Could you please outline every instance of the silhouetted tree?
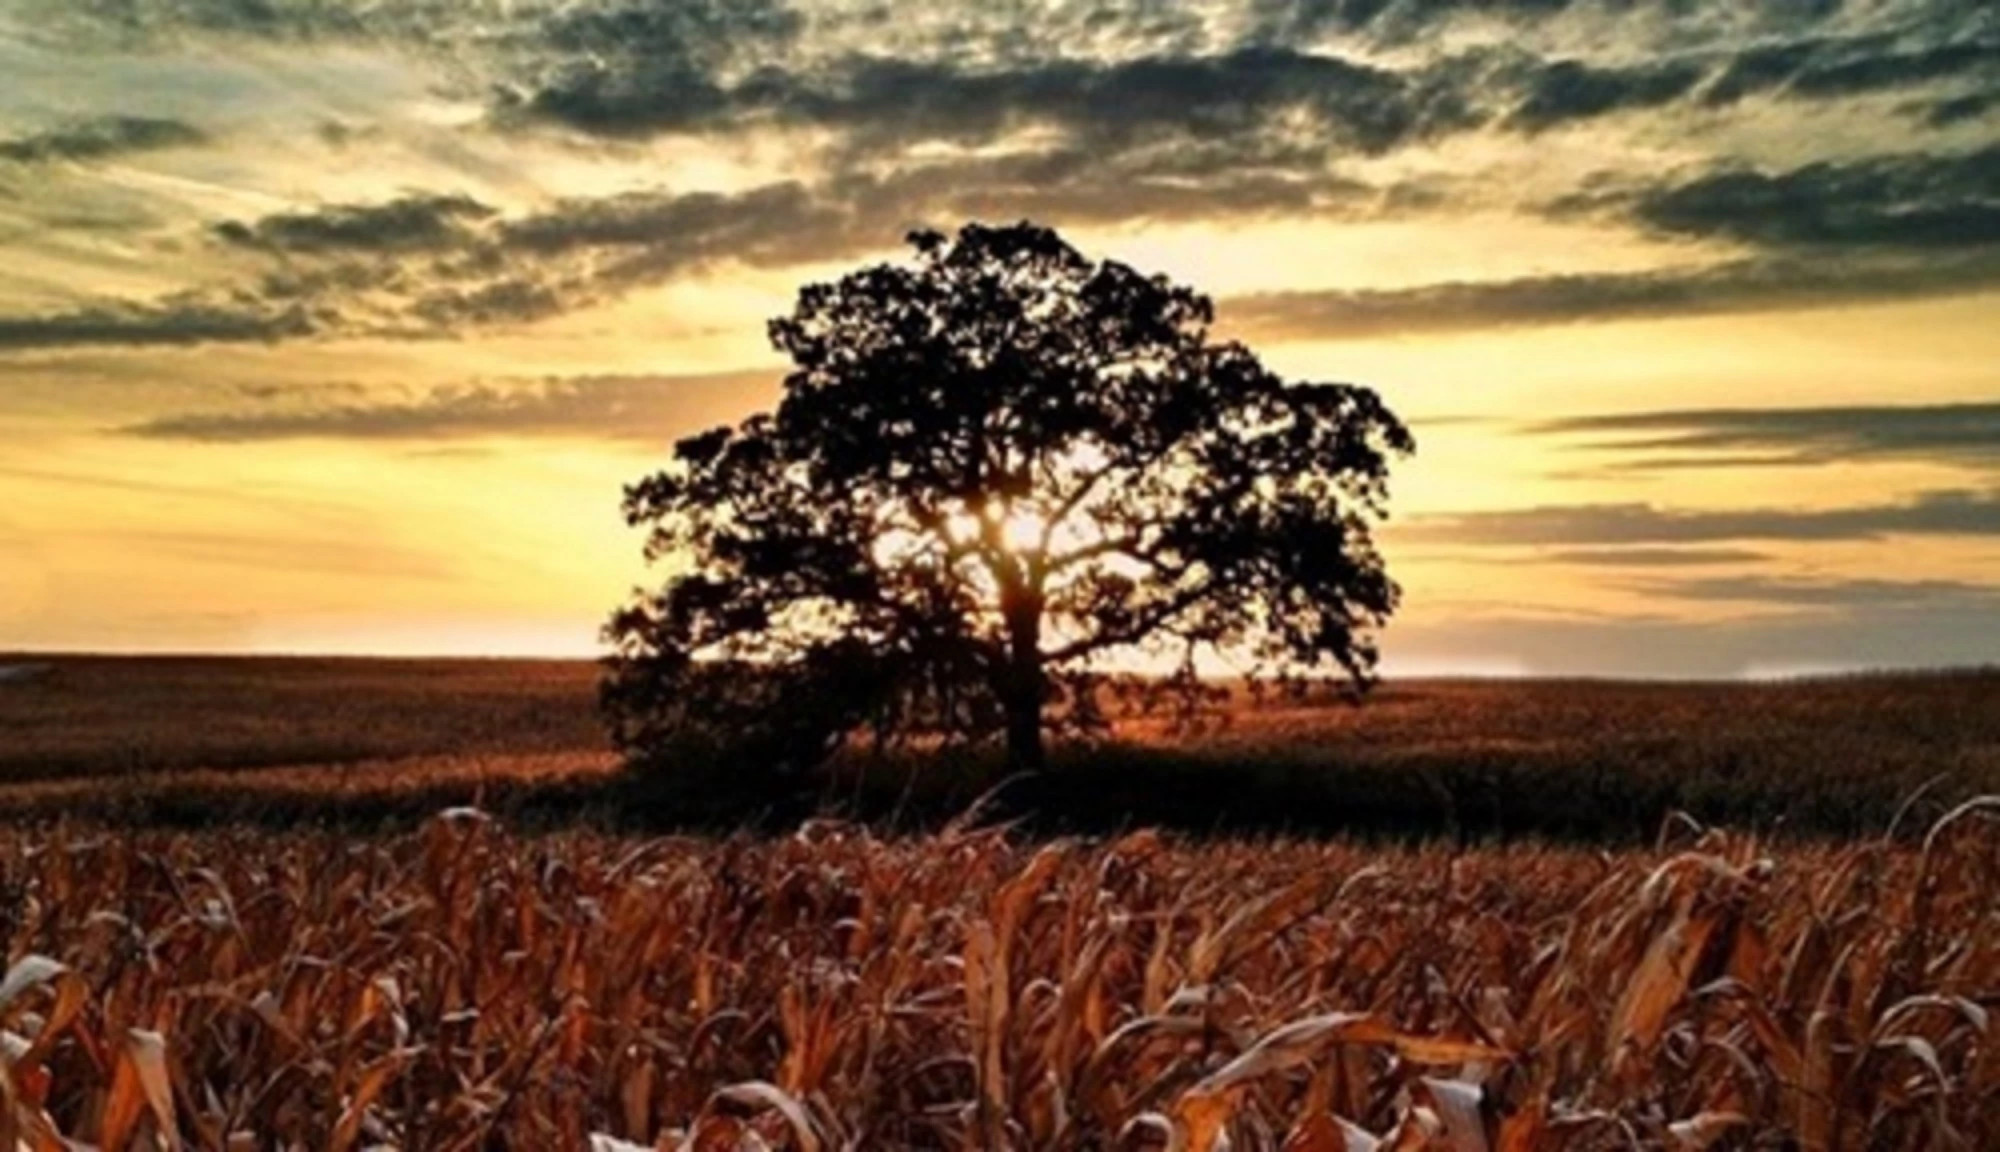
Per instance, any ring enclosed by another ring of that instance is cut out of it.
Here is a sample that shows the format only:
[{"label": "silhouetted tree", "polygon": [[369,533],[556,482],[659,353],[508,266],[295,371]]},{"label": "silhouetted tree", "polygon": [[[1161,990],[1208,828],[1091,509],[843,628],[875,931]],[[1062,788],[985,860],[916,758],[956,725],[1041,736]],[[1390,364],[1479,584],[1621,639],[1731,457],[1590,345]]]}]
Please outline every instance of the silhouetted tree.
[{"label": "silhouetted tree", "polygon": [[1372,390],[1347,384],[1286,383],[1240,343],[1211,339],[1212,304],[1203,294],[1112,261],[1092,263],[1049,229],[1026,224],[913,234],[914,262],[864,268],[830,284],[810,284],[769,335],[794,364],[777,411],[681,440],[667,469],[628,488],[624,509],[631,524],[650,528],[647,556],[676,568],[661,590],[636,594],[605,629],[615,648],[603,692],[616,739],[638,757],[689,747],[774,770],[812,766],[857,732],[1004,736],[1012,767],[1041,767],[1045,726],[1098,721],[1098,679],[1111,663],[1178,668],[1173,683],[1192,688],[1198,653],[1222,652],[1259,677],[1336,670],[1365,687],[1376,659],[1373,637],[1398,600],[1368,530],[1384,512],[1388,456],[1413,449],[1411,437]]}]

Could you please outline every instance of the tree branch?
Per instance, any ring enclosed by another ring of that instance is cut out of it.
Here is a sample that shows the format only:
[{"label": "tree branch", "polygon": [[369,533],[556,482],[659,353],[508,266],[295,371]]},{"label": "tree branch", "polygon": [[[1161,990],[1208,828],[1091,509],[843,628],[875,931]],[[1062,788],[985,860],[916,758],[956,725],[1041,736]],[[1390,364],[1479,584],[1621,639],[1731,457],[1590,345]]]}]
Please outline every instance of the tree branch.
[{"label": "tree branch", "polygon": [[1079,639],[1044,654],[1044,662],[1052,666],[1112,648],[1142,640],[1166,625],[1175,616],[1194,606],[1213,594],[1212,580],[1205,580],[1161,602],[1121,628],[1108,629],[1093,636]]}]

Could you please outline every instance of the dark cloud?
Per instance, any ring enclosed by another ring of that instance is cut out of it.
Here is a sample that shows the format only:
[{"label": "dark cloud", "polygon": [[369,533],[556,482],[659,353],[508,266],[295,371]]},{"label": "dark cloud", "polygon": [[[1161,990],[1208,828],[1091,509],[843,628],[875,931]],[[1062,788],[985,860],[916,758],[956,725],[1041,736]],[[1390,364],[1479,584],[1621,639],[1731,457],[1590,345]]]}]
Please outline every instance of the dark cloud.
[{"label": "dark cloud", "polygon": [[1660,453],[1627,462],[1626,468],[1699,466],[1721,460],[1767,464],[1813,464],[1863,459],[1900,458],[1982,466],[2000,466],[2000,402],[1933,405],[1657,411],[1571,418],[1528,425],[1530,433],[1591,437],[1592,446],[1623,453]]},{"label": "dark cloud", "polygon": [[410,313],[423,323],[401,334],[420,338],[454,333],[465,329],[527,323],[563,314],[578,306],[578,297],[565,290],[566,285],[526,274],[490,280],[470,288],[439,286],[420,293],[410,304]]},{"label": "dark cloud", "polygon": [[1585,191],[1560,199],[1547,209],[1556,218],[1580,214],[1613,215],[1666,235],[1748,243],[1764,253],[1708,266],[1627,273],[1590,273],[1427,285],[1401,290],[1275,294],[1238,302],[1235,319],[1249,328],[1328,338],[1553,323],[1820,308],[1981,292],[2000,286],[2000,144],[1961,154],[1904,153],[1769,172],[1737,168],[1643,185]]},{"label": "dark cloud", "polygon": [[1528,83],[1527,95],[1510,116],[1510,123],[1534,133],[1560,124],[1622,111],[1656,107],[1682,98],[1705,76],[1705,66],[1688,60],[1627,67],[1595,67],[1578,60],[1557,60],[1539,69]]},{"label": "dark cloud", "polygon": [[227,296],[308,312],[315,322],[291,334],[298,337],[369,337],[417,340],[451,338],[474,329],[526,324],[585,307],[604,297],[577,268],[553,264],[543,268],[486,246],[469,254],[451,254],[427,261],[388,258],[372,261],[346,260],[324,265],[290,264],[263,277],[252,286],[232,290]]},{"label": "dark cloud", "polygon": [[606,274],[616,280],[644,281],[723,259],[774,267],[841,258],[892,248],[911,227],[950,224],[968,219],[1044,219],[1068,225],[1152,221],[1236,220],[1264,216],[1366,219],[1425,211],[1425,197],[1449,195],[1424,183],[1377,187],[1321,173],[1308,180],[1289,167],[1291,156],[1223,159],[1192,146],[1103,157],[1075,149],[920,162],[881,173],[842,173],[816,185],[786,181],[730,194],[635,192],[607,198],[569,200],[504,225],[498,232],[508,250],[545,257],[592,250],[615,254]]},{"label": "dark cloud", "polygon": [[182,293],[154,302],[110,301],[52,315],[0,318],[0,350],[98,344],[183,344],[348,336],[438,339],[478,328],[522,324],[569,312],[722,260],[769,265],[793,264],[896,243],[901,229],[857,230],[853,208],[830,204],[798,184],[779,184],[732,194],[637,193],[601,199],[561,201],[540,212],[509,218],[465,195],[413,195],[378,204],[340,204],[215,225],[209,232],[223,246],[259,253],[273,262],[252,280]]},{"label": "dark cloud", "polygon": [[1730,105],[1754,95],[1781,93],[1795,97],[1834,98],[1964,78],[1991,86],[2000,57],[2000,37],[1968,20],[1962,28],[1951,17],[1941,15],[1921,25],[1941,32],[1944,38],[1916,43],[1902,35],[1880,32],[1846,36],[1808,36],[1753,45],[1738,52],[1702,91],[1701,102],[1712,107]]},{"label": "dark cloud", "polygon": [[655,1],[606,10],[585,6],[575,23],[589,34],[562,38],[548,58],[502,87],[498,110],[503,121],[546,121],[605,138],[731,131],[758,124],[831,128],[849,153],[881,157],[923,141],[984,145],[1031,127],[1060,132],[1064,144],[1101,154],[1168,141],[1305,139],[1323,163],[1344,152],[1378,153],[1497,123],[1528,133],[1614,114],[1690,102],[1716,109],[1759,94],[1828,101],[1883,90],[1970,83],[1993,87],[2000,35],[1976,15],[1938,10],[1898,25],[1893,13],[1872,22],[1889,28],[1841,35],[1818,32],[1823,12],[1771,4],[1749,17],[1725,4],[1649,4],[1660,24],[1637,32],[1640,52],[1609,59],[1538,57],[1527,47],[1470,46],[1456,52],[1384,55],[1364,50],[1368,43],[1444,42],[1442,26],[1464,14],[1528,21],[1595,4],[1548,0],[1501,3],[1247,3],[1241,39],[1134,33],[1109,60],[1022,28],[987,54],[949,41],[906,52],[809,57],[778,51],[800,36],[797,24],[764,9],[690,33],[676,7]]},{"label": "dark cloud", "polygon": [[1946,128],[1963,123],[1978,121],[2000,107],[2000,90],[1964,95],[1937,101],[1922,110],[1925,121],[1933,128]]},{"label": "dark cloud", "polygon": [[745,44],[781,45],[793,42],[805,27],[804,14],[782,0],[609,0],[544,7],[539,14],[538,41],[544,48],[563,57],[598,59],[623,55],[653,61],[676,59],[686,70],[710,69],[742,55]]},{"label": "dark cloud", "polygon": [[[910,166],[885,176],[843,176],[830,182],[826,193],[840,201],[855,204],[886,227],[909,222],[1031,218],[1071,225],[1244,220],[1262,218],[1361,220],[1413,216],[1433,210],[1452,193],[1441,186],[1412,182],[1381,187],[1321,172],[1310,175],[1286,157],[1221,156],[1192,144],[1167,150],[1108,157],[1067,150]],[[1235,152],[1241,141],[1221,146]]]},{"label": "dark cloud", "polygon": [[609,135],[630,134],[636,104],[658,100],[671,105],[651,127],[683,126],[722,110],[729,98],[718,77],[752,59],[768,63],[775,52],[793,43],[805,25],[803,15],[781,0],[611,0],[599,3],[577,3],[545,11],[531,31],[534,103],[547,102],[551,117]]},{"label": "dark cloud", "polygon": [[1585,548],[1558,550],[1537,558],[1558,563],[1599,567],[1657,568],[1755,563],[1769,558],[1763,553],[1741,548],[1663,547],[1641,547],[1622,548]]},{"label": "dark cloud", "polygon": [[1346,150],[1375,154],[1498,122],[1529,132],[1615,113],[1666,105],[1688,96],[1718,68],[1711,54],[1618,66],[1479,48],[1400,68],[1268,40],[1208,54],[1142,54],[1105,63],[1061,55],[973,67],[950,57],[934,60],[854,56],[805,68],[761,67],[729,82],[669,54],[662,60],[647,59],[643,40],[503,91],[502,119],[545,119],[594,135],[622,137],[735,130],[754,124],[832,128],[847,134],[843,147],[862,155],[886,155],[926,141],[982,145],[1032,127],[1059,130],[1066,144],[1100,154],[1176,141],[1303,139],[1320,164]]},{"label": "dark cloud", "polygon": [[337,119],[326,119],[321,121],[315,129],[315,136],[329,147],[337,150],[346,148],[361,141],[377,137],[381,134],[380,126],[351,123]]},{"label": "dark cloud", "polygon": [[[414,196],[376,205],[340,205],[220,225],[214,231],[226,243],[257,249],[278,259],[278,266],[242,292],[260,301],[308,307],[338,320],[313,331],[418,338],[448,336],[470,329],[531,322],[575,310],[722,260],[782,266],[852,252],[862,243],[851,226],[851,211],[826,204],[800,184],[782,183],[730,194],[649,192],[560,201],[538,212],[503,219],[494,209],[464,196]],[[900,234],[884,230],[869,238],[878,245]]]},{"label": "dark cloud", "polygon": [[1220,319],[1245,333],[1280,339],[1359,339],[1411,333],[1837,307],[1887,300],[1932,298],[1984,291],[2000,286],[2000,254],[1972,251],[1920,259],[1759,257],[1691,268],[1673,268],[1625,273],[1583,273],[1433,284],[1404,289],[1279,292],[1240,297],[1223,303]]},{"label": "dark cloud", "polygon": [[589,249],[614,249],[680,245],[710,258],[750,248],[760,226],[786,235],[825,222],[815,192],[799,182],[787,181],[733,193],[641,191],[602,197],[564,199],[533,213],[502,219],[496,210],[466,196],[412,196],[378,204],[338,205],[219,225],[215,233],[228,242],[258,246],[287,256],[423,251],[456,249],[487,260],[496,252],[518,252],[546,258]]},{"label": "dark cloud", "polygon": [[[1368,152],[1482,119],[1477,103],[1454,95],[1533,74],[1549,81],[1515,109],[1514,120],[1541,126],[1671,98],[1693,74],[1669,61],[1629,86],[1569,62],[1530,68],[1517,56],[1471,53],[1418,68],[1425,77],[1274,47],[1211,57],[1041,64],[967,72],[950,65],[863,59],[816,79],[756,69],[732,84],[760,115],[840,126],[849,157],[818,182],[786,181],[732,193],[647,191],[562,201],[511,217],[463,193],[415,193],[373,204],[334,204],[213,225],[213,240],[274,259],[258,279],[152,303],[112,302],[64,315],[0,320],[0,348],[74,343],[254,340],[337,334],[427,338],[556,316],[725,261],[780,268],[889,249],[913,225],[1030,217],[1067,225],[1260,218],[1375,219],[1441,210],[1480,193],[1436,178],[1377,188],[1338,176],[1327,165],[1336,144]],[[2000,284],[2000,145],[1969,153],[1888,156],[1770,173],[1738,170],[1569,197],[1549,212],[1615,214],[1666,234],[1750,242],[1768,253],[1702,267],[1433,284],[1404,289],[1273,294],[1230,302],[1227,317],[1250,333],[1326,339],[1503,326],[1822,307],[1978,292]],[[937,133],[973,143],[1029,122],[1061,126],[1064,139],[1025,151],[863,164],[873,138],[900,147]],[[636,116],[675,116],[697,130],[713,108],[699,101],[619,105]],[[577,50],[609,33],[587,20],[564,41]],[[735,35],[722,23],[685,14],[721,45]],[[651,28],[644,4],[617,18]],[[610,21],[609,8],[586,8],[575,17]],[[1284,120],[1284,132],[1263,131],[1268,117]]]},{"label": "dark cloud", "polygon": [[1314,183],[1250,169],[1208,188],[1187,184],[1180,171],[1200,159],[1180,152],[1097,166],[1081,152],[943,162],[878,176],[847,175],[816,186],[787,181],[730,193],[649,191],[559,201],[537,211],[511,217],[464,195],[413,195],[375,204],[336,204],[214,225],[209,233],[225,247],[261,254],[274,262],[253,280],[152,304],[113,302],[62,316],[0,320],[0,348],[82,343],[191,343],[353,335],[426,339],[548,318],[724,262],[782,268],[890,249],[913,227],[978,219],[1046,218],[1076,223],[1209,219],[1312,212],[1356,218],[1401,211],[1422,189],[1375,187],[1328,178]]},{"label": "dark cloud", "polygon": [[1086,153],[1065,151],[955,160],[910,166],[885,174],[847,174],[814,186],[789,181],[730,194],[637,192],[601,199],[570,200],[500,227],[499,240],[509,251],[544,258],[598,252],[599,281],[613,285],[651,282],[724,259],[773,268],[849,257],[895,247],[910,228],[976,219],[1043,219],[1075,224],[1237,219],[1266,215],[1366,218],[1414,211],[1401,205],[1419,193],[1415,187],[1380,188],[1330,177],[1307,181],[1278,171],[1248,167],[1208,180],[1186,172],[1205,161],[1186,152],[1099,160]]},{"label": "dark cloud", "polygon": [[1797,100],[1829,100],[1958,81],[1973,82],[1979,90],[1960,100],[1989,97],[2000,82],[2000,29],[1940,14],[1917,25],[1930,39],[1900,31],[1841,36],[1802,34],[1794,24],[1777,39],[1744,47],[1729,45],[1703,48],[1634,63],[1596,64],[1576,58],[1539,61],[1515,71],[1510,84],[1523,94],[1508,121],[1530,133],[1572,121],[1672,104],[1692,96],[1709,109],[1733,105],[1752,95],[1780,95]]},{"label": "dark cloud", "polygon": [[1720,172],[1642,193],[1630,207],[1635,218],[1645,225],[1672,234],[1728,238],[1769,245],[1884,246],[1961,249],[1970,246],[2000,244],[2000,144],[1973,152],[1949,155],[1909,154],[1876,157],[1845,163],[1818,163],[1776,174],[1748,170]]},{"label": "dark cloud", "polygon": [[[1526,130],[1697,98],[1716,108],[1759,94],[1827,100],[1885,89],[1970,82],[1991,86],[2000,36],[1978,5],[1911,0],[1856,17],[1834,2],[1739,4],[1726,0],[1240,0],[1200,14],[1161,2],[1114,6],[1085,2],[1037,4],[1033,15],[970,4],[928,6],[918,21],[881,6],[840,7],[769,0],[399,0],[27,0],[42,9],[38,23],[140,39],[200,35],[273,39],[386,41],[442,51],[472,75],[493,77],[502,120],[542,120],[606,138],[735,130],[759,122],[831,128],[876,151],[927,139],[985,143],[1027,124],[1055,128],[1096,151],[1136,141],[1313,132],[1322,148],[1376,152],[1501,120]],[[1535,58],[1536,34],[1570,13],[1626,17],[1631,49],[1593,59]],[[1514,24],[1521,47],[1440,53],[1438,43],[1492,44],[1496,37],[1454,35],[1459,22]]]},{"label": "dark cloud", "polygon": [[[1314,187],[1276,175],[1241,177],[1220,197],[1116,168],[1067,184],[1033,180],[1042,161],[983,161],[993,180],[966,184],[958,171],[920,169],[885,177],[848,177],[817,189],[789,182],[731,194],[632,193],[601,200],[574,200],[514,219],[465,212],[435,226],[430,215],[336,207],[325,222],[304,213],[223,228],[284,262],[250,284],[151,303],[112,302],[58,315],[0,319],[0,349],[78,344],[269,340],[347,334],[433,339],[477,327],[533,322],[728,261],[782,268],[893,248],[906,229],[922,224],[1029,216],[1073,224],[1315,214],[1353,219],[1389,214],[1403,191],[1330,181]],[[1753,258],[1700,267],[1443,283],[1400,289],[1266,293],[1224,300],[1221,319],[1239,333],[1259,338],[1335,340],[1506,327],[1834,307],[1965,294],[2000,287],[2000,254],[1978,249],[1923,258]]]},{"label": "dark cloud", "polygon": [[[450,43],[488,36],[517,21],[505,0],[397,0],[393,4],[368,0],[15,0],[19,7],[33,15],[38,31],[72,37],[93,44],[106,40],[122,45],[150,45],[198,36],[285,42],[344,41],[384,41],[407,45]],[[521,6],[531,11],[542,5]]]},{"label": "dark cloud", "polygon": [[96,159],[124,154],[188,146],[205,142],[209,137],[198,128],[178,120],[132,116],[108,116],[0,141],[0,160],[23,164]]},{"label": "dark cloud", "polygon": [[[1766,0],[1757,4],[1735,4],[1725,0],[1496,0],[1249,0],[1247,6],[1254,37],[1287,41],[1331,35],[1364,35],[1386,44],[1397,44],[1434,35],[1455,21],[1503,22],[1521,29],[1534,30],[1570,13],[1609,15],[1634,23],[1649,19],[1684,20],[1697,27],[1716,26],[1718,36],[1800,35],[1841,14],[1842,0]],[[1956,0],[1919,0],[1918,6],[1948,13]]]},{"label": "dark cloud", "polygon": [[[1793,608],[1828,609],[1928,607],[1945,603],[2000,609],[2000,586],[1941,580],[1842,579],[1834,580],[1784,578],[1764,576],[1730,576],[1656,582],[1644,587],[1650,594],[1677,599],[1761,604]],[[1994,639],[2000,639],[2000,626],[1996,626]]]},{"label": "dark cloud", "polygon": [[500,436],[523,437],[561,436],[654,444],[767,407],[777,392],[778,371],[671,376],[600,376],[556,378],[527,383],[469,385],[438,390],[418,397],[291,408],[262,405],[252,409],[164,416],[118,430],[139,438],[225,443],[311,438],[378,440],[446,440]]},{"label": "dark cloud", "polygon": [[[1252,21],[1251,39],[1263,42],[1289,43],[1316,38],[1331,33],[1350,34],[1367,30],[1384,30],[1398,10],[1410,7],[1395,0],[1253,0],[1248,6]],[[1545,13],[1557,12],[1566,6],[1567,0],[1505,0],[1495,8],[1535,9]]]},{"label": "dark cloud", "polygon": [[227,243],[288,253],[368,252],[375,253],[425,251],[462,247],[473,235],[473,226],[497,214],[497,210],[463,194],[445,195],[412,195],[377,204],[329,206],[309,211],[272,214],[249,224],[232,220],[215,226],[214,234]]},{"label": "dark cloud", "polygon": [[83,346],[182,346],[213,342],[271,342],[313,335],[320,327],[306,310],[294,307],[277,309],[261,303],[214,302],[193,298],[172,298],[155,304],[113,303],[36,316],[0,318],[0,351]]},{"label": "dark cloud", "polygon": [[1841,96],[1903,87],[1927,82],[1968,76],[1990,84],[2000,64],[2000,36],[1958,41],[1913,49],[1852,55],[1848,58],[1813,62],[1799,71],[1790,81],[1791,92],[1816,96]]},{"label": "dark cloud", "polygon": [[1281,117],[1288,132],[1311,134],[1322,148],[1343,147],[1374,154],[1473,125],[1482,119],[1465,99],[1471,65],[1457,60],[1436,68],[1399,71],[1343,58],[1276,47],[1251,47],[1211,56],[1145,56],[1111,63],[1059,58],[981,69],[948,62],[860,56],[807,72],[764,68],[725,84],[686,68],[595,59],[512,94],[512,111],[607,137],[738,129],[753,123],[834,128],[848,133],[847,148],[865,154],[894,152],[925,140],[980,145],[1033,126],[1063,131],[1068,145],[1103,152],[1187,139],[1261,136]]},{"label": "dark cloud", "polygon": [[1926,493],[1906,502],[1825,509],[1755,509],[1724,511],[1675,510],[1642,503],[1541,506],[1523,509],[1418,517],[1397,528],[1400,538],[1474,545],[1519,546],[1593,546],[1654,545],[1749,540],[1872,540],[1901,535],[2000,536],[2000,491],[1945,490]]},{"label": "dark cloud", "polygon": [[783,182],[732,193],[691,193],[635,192],[607,198],[567,200],[501,227],[498,240],[510,251],[539,258],[595,254],[596,281],[611,290],[652,282],[724,259],[760,266],[782,266],[850,254],[865,247],[884,247],[901,235],[890,228],[865,230],[854,227],[855,207],[833,201],[797,182]]},{"label": "dark cloud", "polygon": [[1310,45],[1331,32],[1401,42],[1465,13],[1535,20],[1587,5],[1555,0],[1501,2],[1322,2],[1245,4],[1243,40],[1198,51],[1181,25],[1161,35],[1134,19],[1134,39],[1116,60],[1091,60],[1037,28],[1018,28],[984,60],[974,44],[932,44],[931,51],[802,59],[779,52],[799,40],[801,18],[780,8],[753,3],[723,18],[705,6],[636,1],[583,7],[547,22],[548,59],[503,92],[505,110],[607,137],[718,130],[762,122],[841,128],[880,150],[926,140],[985,143],[1029,125],[1060,129],[1082,147],[1117,148],[1135,141],[1267,133],[1279,120],[1290,133],[1310,125],[1322,145],[1376,152],[1494,121],[1501,114],[1525,130],[1679,101],[1700,89],[1711,105],[1774,89],[1811,99],[1983,74],[1996,46],[1972,19],[1935,22],[1945,42],[1879,32],[1843,38],[1812,33],[1822,13],[1770,5],[1769,41],[1742,49],[1731,35],[1702,39],[1702,25],[1725,6],[1653,6],[1680,34],[1681,46],[1626,65],[1476,49],[1392,68]]},{"label": "dark cloud", "polygon": [[[365,336],[438,339],[475,328],[532,322],[590,304],[601,298],[586,266],[511,249],[498,210],[464,194],[412,194],[382,203],[330,205],[213,225],[208,232],[221,245],[267,256],[273,263],[252,281],[182,295],[210,312],[279,313],[310,318],[274,335],[286,337]],[[216,327],[197,338],[218,341],[268,338],[253,328]],[[144,310],[144,306],[116,305],[121,309]]]}]

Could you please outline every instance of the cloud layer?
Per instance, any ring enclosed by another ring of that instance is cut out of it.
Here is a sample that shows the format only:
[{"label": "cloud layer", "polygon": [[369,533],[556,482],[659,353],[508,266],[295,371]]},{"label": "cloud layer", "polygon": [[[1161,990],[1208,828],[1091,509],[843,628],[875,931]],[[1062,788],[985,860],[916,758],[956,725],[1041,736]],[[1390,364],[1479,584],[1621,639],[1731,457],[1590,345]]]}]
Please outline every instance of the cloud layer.
[{"label": "cloud layer", "polygon": [[[1381,217],[1424,202],[1409,190],[1350,182],[1310,187],[1288,179],[1245,174],[1218,188],[1147,183],[1139,171],[1112,166],[1090,176],[1082,154],[976,162],[977,181],[955,168],[917,167],[889,177],[844,177],[813,186],[791,180],[732,193],[637,192],[564,200],[512,217],[463,193],[415,194],[373,204],[336,204],[211,225],[212,243],[265,256],[273,267],[253,282],[184,293],[169,301],[106,301],[69,313],[0,319],[0,347],[279,339],[318,335],[446,336],[481,326],[524,323],[597,304],[728,261],[777,268],[882,250],[913,225],[968,216],[1039,216],[1115,224],[1130,217],[1212,219],[1279,213],[1351,220]],[[1548,275],[1395,288],[1266,293],[1225,302],[1225,321],[1251,335],[1276,339],[1351,339],[1420,332],[1849,306],[1876,301],[1947,296],[2000,289],[2000,147],[1958,157],[1898,156],[1848,170],[1816,166],[1777,176],[1709,175],[1625,199],[1631,221],[1767,245],[1759,256],[1649,270]]]},{"label": "cloud layer", "polygon": [[208,134],[182,121],[150,117],[114,115],[67,124],[0,141],[0,161],[24,164],[101,159],[125,154],[201,144],[208,140]]},{"label": "cloud layer", "polygon": [[304,407],[292,406],[170,415],[120,428],[122,434],[139,438],[221,444],[312,438],[356,440],[449,440],[491,437],[569,437],[659,445],[674,438],[752,412],[775,396],[777,372],[753,372],[682,376],[602,376],[458,386],[400,399],[380,399]]},{"label": "cloud layer", "polygon": [[[30,19],[61,50],[155,55],[253,41],[301,53],[306,45],[397,53],[472,116],[481,147],[580,148],[779,141],[797,157],[786,178],[718,187],[647,187],[628,169],[609,193],[503,201],[479,181],[201,219],[191,233],[193,279],[163,299],[120,295],[0,317],[0,349],[353,335],[440,338],[582,310],[733,260],[774,268],[889,250],[910,225],[1024,216],[1074,226],[1409,219],[1508,210],[1706,246],[1653,270],[1581,271],[1258,296],[1228,309],[1245,331],[1281,338],[1338,339],[1507,326],[1823,307],[1989,291],[2000,286],[2000,141],[1977,130],[2000,85],[2000,18],[1977,2],[1894,0],[1875,5],[1403,0],[1226,0],[1172,11],[1057,2],[1031,20],[973,5],[941,5],[920,18],[785,0],[607,0],[375,4],[352,0],[123,0],[27,6]],[[0,162],[85,162],[216,142],[200,121],[139,116],[121,108],[0,139]],[[1821,158],[1736,143],[1774,115],[1815,116],[1824,112]],[[1661,138],[1676,140],[1677,162],[1565,173],[1542,158],[1568,138],[1583,156],[1659,155]]]},{"label": "cloud layer", "polygon": [[1959,403],[1932,405],[1888,405],[1809,408],[1673,410],[1576,417],[1528,425],[1530,433],[1576,437],[1589,446],[1618,454],[1622,467],[1634,469],[1709,466],[1723,459],[1732,464],[1808,465],[1883,459],[1908,459],[1959,464],[1976,468],[2000,468],[2000,403]]},{"label": "cloud layer", "polygon": [[1770,508],[1719,510],[1683,510],[1643,503],[1559,505],[1415,518],[1397,533],[1406,539],[1474,545],[1541,546],[1659,545],[1744,541],[1846,541],[1879,540],[1898,535],[2000,536],[2000,491],[1938,490],[1903,501],[1822,509]]}]

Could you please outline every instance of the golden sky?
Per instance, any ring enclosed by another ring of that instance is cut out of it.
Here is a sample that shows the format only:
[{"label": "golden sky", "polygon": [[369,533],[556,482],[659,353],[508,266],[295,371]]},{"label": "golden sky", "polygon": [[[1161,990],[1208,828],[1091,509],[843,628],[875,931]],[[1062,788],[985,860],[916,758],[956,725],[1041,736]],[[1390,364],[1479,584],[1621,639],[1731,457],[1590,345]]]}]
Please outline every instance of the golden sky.
[{"label": "golden sky", "polygon": [[1215,295],[1221,324],[1290,376],[1370,383],[1413,425],[1421,448],[1398,472],[1385,552],[1407,600],[1384,640],[1386,670],[1727,676],[1876,665],[2000,662],[2000,9],[1976,0],[1738,3],[1733,0],[1239,0],[1204,4],[944,3],[917,6],[736,0],[0,0],[0,649],[592,653],[598,623],[643,572],[617,498],[678,437],[770,404],[781,369],[762,333],[802,283],[896,254],[909,227],[1033,217],[1094,254],[1169,273]]}]

